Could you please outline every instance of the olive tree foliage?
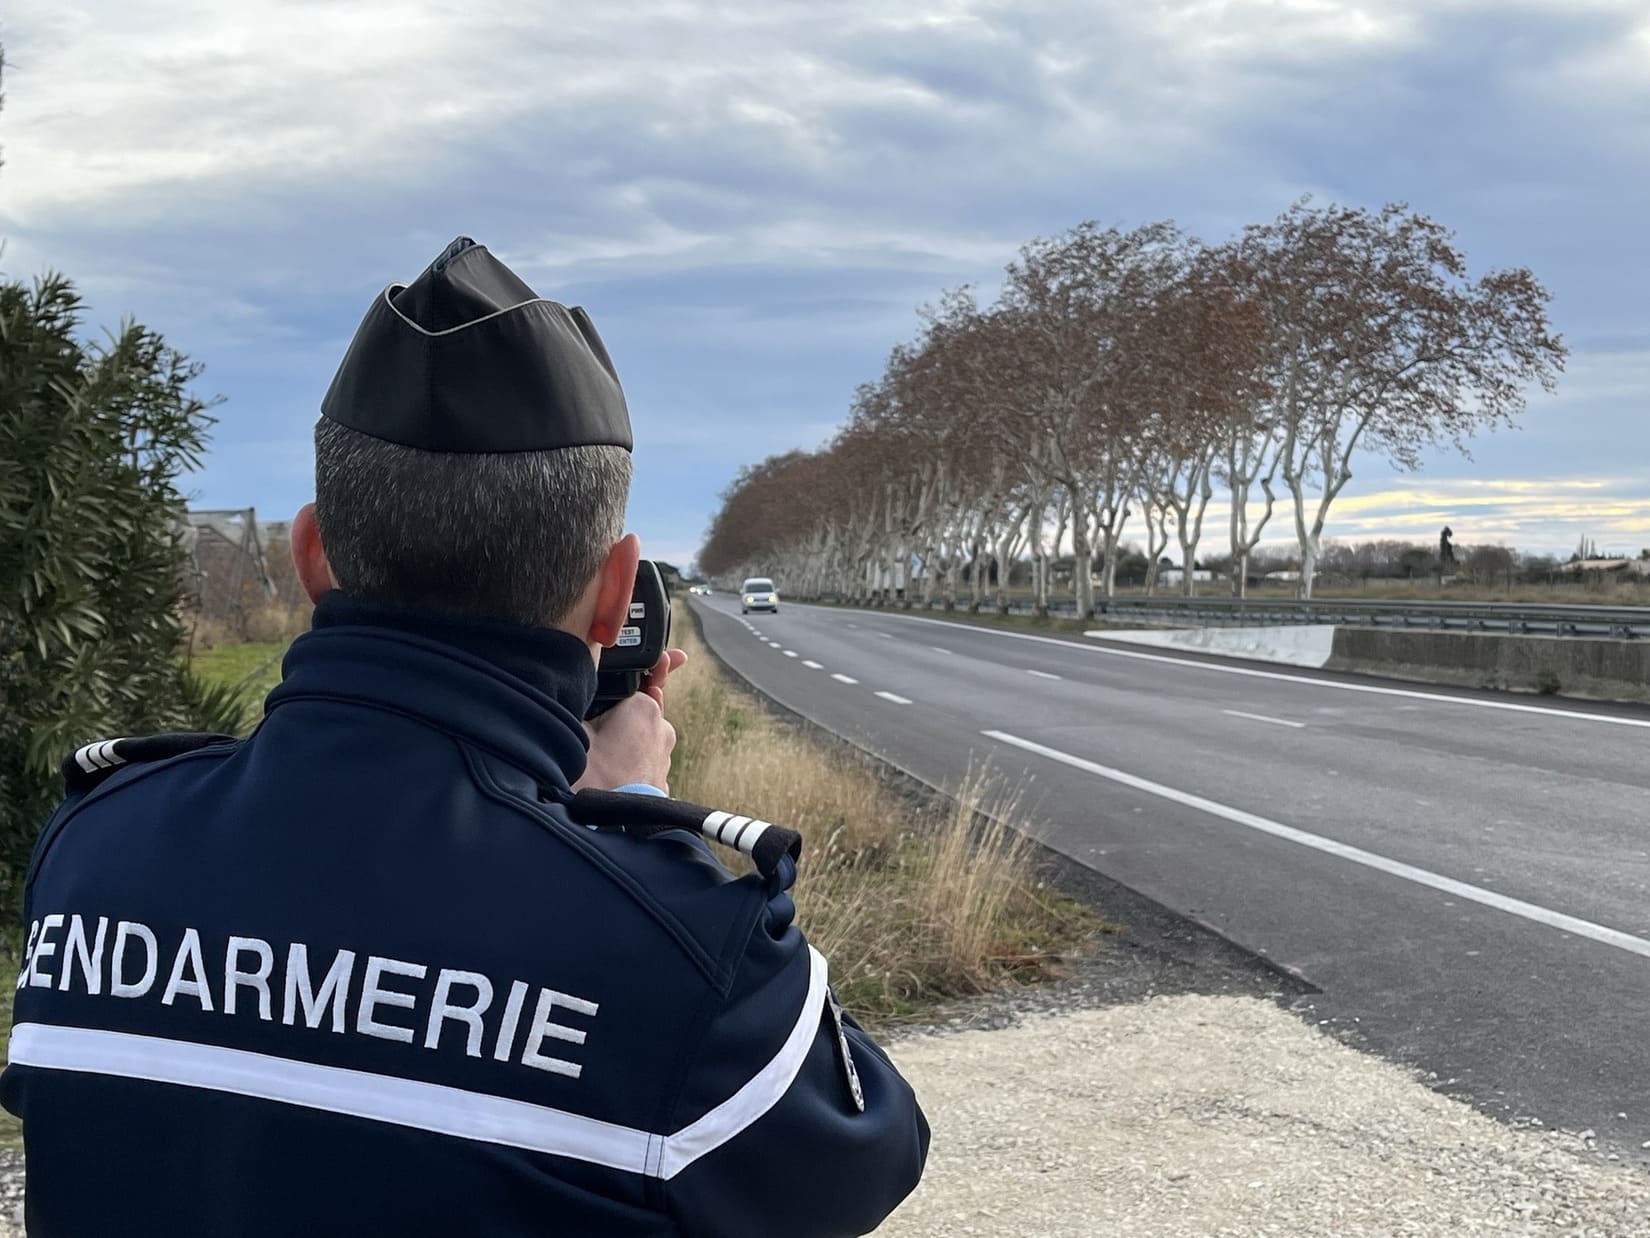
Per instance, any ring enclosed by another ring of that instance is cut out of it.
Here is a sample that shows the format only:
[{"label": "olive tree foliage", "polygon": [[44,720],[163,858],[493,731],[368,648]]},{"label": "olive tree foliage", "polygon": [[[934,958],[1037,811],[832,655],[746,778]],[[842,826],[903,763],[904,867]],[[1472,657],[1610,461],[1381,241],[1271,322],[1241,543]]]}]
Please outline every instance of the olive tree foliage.
[{"label": "olive tree foliage", "polygon": [[81,341],[82,302],[67,279],[50,274],[26,283],[0,276],[0,914],[14,922],[32,842],[63,790],[58,762],[76,746],[98,739],[170,729],[229,730],[239,725],[241,706],[233,696],[191,678],[183,661],[179,476],[198,464],[211,420],[205,403],[189,392],[200,370],[151,331],[131,322],[99,345]]},{"label": "olive tree foliage", "polygon": [[[1166,221],[1126,230],[1091,222],[1025,246],[1008,268],[997,300],[984,306],[969,287],[950,292],[923,312],[918,337],[892,349],[881,378],[860,387],[843,430],[822,450],[784,454],[747,469],[726,493],[699,560],[710,575],[774,574],[793,595],[829,593],[864,601],[930,602],[1006,609],[1011,580],[1026,576],[1038,609],[1046,612],[1057,578],[1064,577],[1081,616],[1116,591],[1126,528],[1144,527],[1147,590],[1157,587],[1159,558],[1174,544],[1186,569],[1196,565],[1210,506],[1221,491],[1229,496],[1227,537],[1234,591],[1242,593],[1258,545],[1279,508],[1291,512],[1308,597],[1331,508],[1351,480],[1354,460],[1373,453],[1400,469],[1416,469],[1428,447],[1465,445],[1475,433],[1513,424],[1531,388],[1552,389],[1567,353],[1546,319],[1547,292],[1525,268],[1468,277],[1465,259],[1443,227],[1399,204],[1372,211],[1303,202],[1223,243],[1208,247]],[[1187,569],[1180,587],[1194,594],[1196,576]]]}]

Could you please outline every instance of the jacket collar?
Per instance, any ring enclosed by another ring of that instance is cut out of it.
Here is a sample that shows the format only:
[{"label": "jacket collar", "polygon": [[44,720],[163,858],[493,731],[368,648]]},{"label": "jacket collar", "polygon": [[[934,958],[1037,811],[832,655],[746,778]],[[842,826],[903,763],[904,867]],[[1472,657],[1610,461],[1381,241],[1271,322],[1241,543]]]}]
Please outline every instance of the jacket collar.
[{"label": "jacket collar", "polygon": [[335,590],[317,603],[310,631],[294,641],[283,660],[283,682],[266,698],[266,716],[288,701],[328,699],[380,707],[411,716],[488,749],[531,774],[541,786],[564,789],[584,772],[589,741],[581,721],[596,692],[596,671],[587,646],[572,635],[557,630],[362,600]]}]

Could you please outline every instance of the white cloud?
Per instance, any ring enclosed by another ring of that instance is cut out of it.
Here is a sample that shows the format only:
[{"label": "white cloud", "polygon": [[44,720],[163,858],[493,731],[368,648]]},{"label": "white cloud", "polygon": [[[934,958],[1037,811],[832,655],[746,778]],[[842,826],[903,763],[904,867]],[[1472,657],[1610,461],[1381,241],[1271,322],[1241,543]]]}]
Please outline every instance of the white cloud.
[{"label": "white cloud", "polygon": [[[991,282],[1019,243],[1090,216],[1125,222],[1171,215],[1213,236],[1272,213],[1306,189],[1357,201],[1445,199],[1475,261],[1484,236],[1555,283],[1561,306],[1599,336],[1643,330],[1642,240],[1621,224],[1644,189],[1650,29],[1642,0],[952,0],[590,4],[511,0],[22,0],[6,12],[7,100],[0,118],[0,226],[7,272],[68,269],[106,320],[131,310],[210,364],[208,383],[233,375],[212,486],[221,495],[289,482],[258,471],[251,443],[273,432],[234,421],[249,404],[302,428],[367,298],[388,279],[409,277],[459,229],[483,239],[540,287],[606,299],[598,318],[620,356],[672,357],[677,373],[640,373],[639,420],[694,456],[691,471],[657,470],[659,488],[717,490],[749,453],[814,441],[897,337],[912,330],[914,305],[963,280]],[[1550,410],[1531,416],[1526,452],[1563,454],[1566,423],[1608,440],[1643,374],[1634,366],[1573,366]],[[1588,179],[1550,167],[1582,137],[1604,154]],[[1498,443],[1480,462],[1505,474],[1529,470]],[[760,394],[733,408],[742,385]]]},{"label": "white cloud", "polygon": [[[1147,178],[1230,177],[1232,192],[1194,197],[1191,212],[1276,208],[1304,186],[1272,156],[1248,157],[1235,131],[1258,114],[1308,119],[1341,100],[1341,70],[1424,48],[1433,19],[1497,6],[1417,0],[1109,0],[954,0],[890,6],[867,0],[781,5],[767,3],[518,4],[517,0],[284,0],[226,6],[210,0],[43,0],[11,17],[4,33],[10,55],[0,216],[15,265],[66,261],[90,233],[160,232],[156,258],[189,278],[177,235],[192,230],[206,270],[221,282],[224,248],[234,248],[239,280],[277,286],[295,264],[280,238],[335,255],[344,272],[381,263],[383,243],[352,246],[350,232],[380,225],[390,236],[435,217],[498,215],[497,249],[562,273],[759,261],[830,262],[863,253],[970,274],[995,268],[1010,254],[1038,200],[1088,195],[1087,213],[1113,214],[1119,185]],[[99,255],[112,290],[153,278],[130,252]],[[1591,90],[1607,96],[1632,66],[1614,61],[1592,70]]]},{"label": "white cloud", "polygon": [[[955,69],[989,73],[992,62],[1012,66],[1025,101],[1039,102],[1052,121],[1037,147],[1056,150],[1103,138],[1100,160],[1164,159],[1244,99],[1261,71],[1283,88],[1283,74],[1399,45],[1417,36],[1417,7],[1334,0],[1204,0],[1168,5],[988,2],[894,7],[873,3],[767,4],[520,4],[510,0],[438,2],[294,0],[226,6],[207,0],[60,0],[12,15],[6,31],[12,58],[7,209],[14,224],[37,226],[53,211],[101,205],[165,211],[167,195],[237,184],[245,188],[338,176],[365,183],[388,176],[438,173],[443,154],[517,125],[516,143],[561,158],[575,151],[599,181],[604,152],[580,140],[620,129],[639,147],[706,143],[823,176],[864,162],[844,119],[865,113],[925,116],[939,125],[976,130],[1003,102],[945,86]],[[1334,89],[1320,74],[1298,83],[1301,95]]]}]

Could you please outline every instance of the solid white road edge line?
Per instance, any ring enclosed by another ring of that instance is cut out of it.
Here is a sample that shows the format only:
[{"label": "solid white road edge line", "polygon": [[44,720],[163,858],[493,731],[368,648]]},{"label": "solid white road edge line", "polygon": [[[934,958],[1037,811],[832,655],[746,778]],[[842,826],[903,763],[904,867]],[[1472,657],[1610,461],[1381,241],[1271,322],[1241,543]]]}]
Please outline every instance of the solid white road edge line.
[{"label": "solid white road edge line", "polygon": [[[888,615],[894,619],[942,626],[1007,638],[1038,642],[1110,656],[1176,665],[1217,673],[1291,682],[1313,687],[1430,701],[1467,707],[1475,707],[1650,729],[1650,719],[1604,715],[1511,702],[1483,700],[1438,693],[1343,682],[1156,654],[1085,644],[1032,634],[1006,631],[982,624],[966,624],[911,615]],[[1105,632],[1095,632],[1096,639],[1104,639]]]},{"label": "solid white road edge line", "polygon": [[890,692],[884,691],[877,691],[875,695],[890,702],[902,705],[908,705],[912,703],[911,700]]},{"label": "solid white road edge line", "polygon": [[1108,780],[1220,818],[1346,860],[1562,931],[1650,959],[1650,941],[1633,935],[1479,887],[1157,783],[1000,731],[986,730],[983,735]]},{"label": "solid white road edge line", "polygon": [[1226,709],[1221,712],[1230,716],[1299,729],[1305,728],[1308,724],[1300,722],[1288,720],[1242,711]]},{"label": "solid white road edge line", "polygon": [[858,684],[858,680],[844,674],[838,673],[832,673],[831,678],[842,683],[852,685]]}]

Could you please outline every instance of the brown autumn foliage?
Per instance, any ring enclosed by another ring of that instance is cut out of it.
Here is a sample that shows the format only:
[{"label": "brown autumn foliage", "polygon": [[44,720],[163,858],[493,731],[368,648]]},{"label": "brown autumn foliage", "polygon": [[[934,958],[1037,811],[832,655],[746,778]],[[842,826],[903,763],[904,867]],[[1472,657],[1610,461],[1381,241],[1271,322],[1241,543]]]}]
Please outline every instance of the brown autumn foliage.
[{"label": "brown autumn foliage", "polygon": [[1126,230],[1090,222],[1024,247],[990,306],[963,287],[926,309],[918,338],[893,348],[881,377],[858,389],[846,426],[826,448],[772,457],[746,469],[726,493],[699,562],[710,576],[775,575],[790,594],[1004,606],[1012,567],[1029,556],[1036,599],[1046,608],[1056,561],[1070,549],[1070,585],[1081,614],[1090,612],[1096,589],[1113,594],[1125,528],[1143,516],[1151,575],[1173,537],[1185,562],[1195,561],[1216,485],[1232,494],[1227,538],[1240,591],[1247,563],[1280,506],[1291,512],[1307,594],[1330,511],[1369,452],[1412,470],[1430,447],[1466,449],[1473,435],[1514,424],[1531,388],[1552,388],[1568,354],[1548,324],[1546,290],[1526,267],[1473,275],[1451,233],[1400,203],[1373,210],[1303,202],[1221,244],[1205,245],[1166,221]]}]

